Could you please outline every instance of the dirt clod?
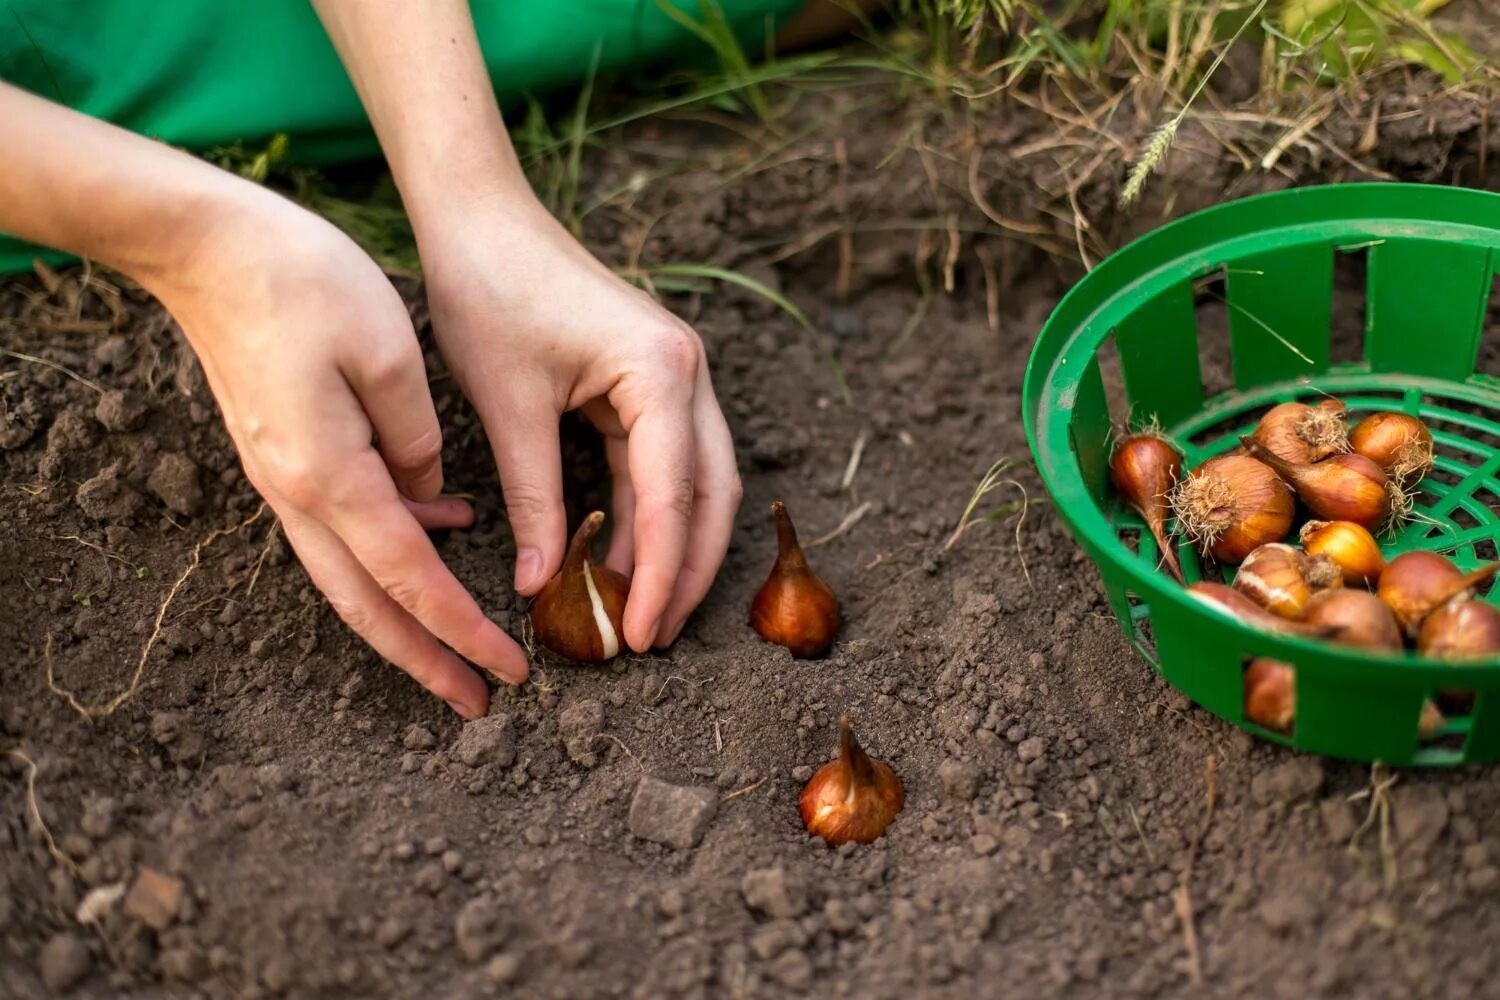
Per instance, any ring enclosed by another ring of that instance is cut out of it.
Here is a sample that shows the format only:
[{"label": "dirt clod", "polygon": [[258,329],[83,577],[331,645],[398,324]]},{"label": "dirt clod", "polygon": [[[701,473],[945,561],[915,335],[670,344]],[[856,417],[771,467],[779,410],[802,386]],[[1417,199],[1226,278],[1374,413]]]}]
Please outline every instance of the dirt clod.
[{"label": "dirt clod", "polygon": [[106,430],[117,433],[136,430],[144,421],[148,408],[132,391],[120,389],[111,389],[102,394],[94,412],[95,417]]},{"label": "dirt clod", "polygon": [[1314,794],[1322,788],[1324,780],[1324,769],[1320,759],[1309,755],[1293,757],[1274,767],[1256,774],[1252,780],[1251,787],[1252,795],[1257,801],[1268,804],[1290,804]]},{"label": "dirt clod", "polygon": [[175,452],[168,452],[160,455],[147,481],[148,488],[171,510],[182,515],[191,516],[197,514],[202,508],[204,495],[199,479],[198,467],[185,455]]},{"label": "dirt clod", "polygon": [[180,712],[158,712],[153,715],[150,722],[150,730],[153,738],[166,752],[169,760],[176,764],[192,764],[202,760],[205,744],[202,732]]},{"label": "dirt clod", "polygon": [[155,930],[163,931],[177,918],[182,906],[184,886],[181,880],[151,868],[142,868],[124,899],[124,908],[126,912]]},{"label": "dirt clod", "polygon": [[110,465],[80,485],[75,495],[75,500],[80,510],[87,516],[96,520],[129,523],[143,502],[138,492],[120,477],[118,466]]},{"label": "dirt clod", "polygon": [[703,786],[685,786],[672,784],[652,776],[640,778],[631,802],[628,821],[630,832],[638,838],[685,850],[695,847],[702,838],[717,811],[719,796],[714,788]]},{"label": "dirt clod", "polygon": [[[488,764],[503,768],[511,766],[515,758],[515,739],[514,728],[509,716],[500,714],[473,720],[465,724],[454,747],[453,756],[466,766],[473,768]],[[443,853],[441,849],[434,853]]]},{"label": "dirt clod", "polygon": [[467,962],[475,964],[483,961],[493,953],[506,941],[508,928],[505,917],[505,910],[496,898],[490,895],[480,895],[466,902],[458,912],[454,924],[454,935],[459,950]]},{"label": "dirt clod", "polygon": [[406,729],[402,743],[407,750],[416,751],[424,751],[433,749],[437,743],[436,737],[428,726],[420,724],[412,724]]},{"label": "dirt clod", "polygon": [[959,802],[967,802],[973,800],[977,794],[983,775],[981,769],[973,763],[949,757],[939,766],[938,777],[948,795]]},{"label": "dirt clod", "polygon": [[42,948],[38,957],[38,971],[43,984],[49,992],[56,994],[66,993],[83,981],[91,972],[93,961],[87,944],[78,936],[67,932],[54,935]]},{"label": "dirt clod", "polygon": [[559,732],[569,759],[583,767],[592,768],[598,763],[597,738],[603,730],[605,721],[605,708],[600,700],[591,698],[577,701],[564,708],[558,718]]},{"label": "dirt clod", "polygon": [[808,902],[805,885],[791,877],[783,866],[748,870],[741,880],[740,890],[745,903],[751,909],[774,919],[789,919],[799,917],[805,910]]}]

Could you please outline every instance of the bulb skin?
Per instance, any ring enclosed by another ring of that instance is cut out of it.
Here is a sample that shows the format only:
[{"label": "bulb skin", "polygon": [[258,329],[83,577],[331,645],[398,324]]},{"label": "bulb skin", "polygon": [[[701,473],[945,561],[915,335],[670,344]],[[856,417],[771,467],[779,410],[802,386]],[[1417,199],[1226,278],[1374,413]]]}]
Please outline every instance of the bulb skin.
[{"label": "bulb skin", "polygon": [[1299,537],[1305,551],[1311,556],[1326,556],[1339,566],[1343,574],[1345,584],[1351,586],[1364,586],[1377,582],[1387,563],[1375,538],[1363,526],[1347,521],[1309,521],[1302,528]]},{"label": "bulb skin", "polygon": [[878,838],[905,806],[903,782],[886,763],[870,757],[858,743],[848,717],[841,717],[839,724],[840,755],[814,773],[799,797],[799,811],[806,831],[834,846],[850,843],[867,844]]},{"label": "bulb skin", "polygon": [[1370,414],[1358,423],[1350,435],[1350,445],[1353,451],[1374,461],[1394,480],[1404,485],[1410,485],[1422,479],[1433,468],[1434,440],[1431,432],[1419,418],[1400,412],[1383,411]]},{"label": "bulb skin", "polygon": [[1334,642],[1372,651],[1397,652],[1403,650],[1403,638],[1395,617],[1382,601],[1368,591],[1351,588],[1325,591],[1313,596],[1308,603],[1304,618],[1305,623],[1337,630]]},{"label": "bulb skin", "polygon": [[595,511],[580,524],[572,539],[561,570],[540,590],[531,607],[532,630],[537,642],[550,651],[575,662],[595,663],[610,660],[624,649],[623,615],[630,585],[629,579],[622,574],[593,563],[590,554],[592,543],[604,521],[604,513]]},{"label": "bulb skin", "polygon": [[1141,516],[1155,539],[1163,562],[1177,583],[1185,583],[1175,549],[1166,531],[1166,523],[1170,510],[1170,495],[1182,476],[1183,456],[1170,442],[1155,433],[1141,432],[1126,436],[1118,442],[1111,457],[1110,468],[1112,484],[1127,504]]},{"label": "bulb skin", "polygon": [[1421,655],[1443,660],[1500,661],[1500,609],[1484,601],[1456,599],[1448,602],[1426,617],[1418,634],[1417,649]]},{"label": "bulb skin", "polygon": [[1272,454],[1286,461],[1298,463],[1311,463],[1349,450],[1346,406],[1341,401],[1329,398],[1314,404],[1291,402],[1279,404],[1266,413],[1250,437],[1257,444]]},{"label": "bulb skin", "polygon": [[1339,629],[1312,625],[1276,615],[1229,585],[1201,580],[1188,586],[1185,591],[1195,598],[1249,624],[1268,631],[1289,633],[1314,638],[1326,638],[1336,634]]},{"label": "bulb skin", "polygon": [[1251,455],[1269,465],[1295,492],[1302,501],[1317,517],[1332,521],[1350,521],[1373,531],[1390,521],[1392,512],[1392,494],[1387,476],[1377,464],[1362,455],[1340,454],[1315,463],[1292,463],[1271,454],[1246,437],[1244,441]]},{"label": "bulb skin", "polygon": [[1282,733],[1291,733],[1295,712],[1295,695],[1294,668],[1285,662],[1263,657],[1251,662],[1244,675],[1244,712],[1246,719],[1268,729]]},{"label": "bulb skin", "polygon": [[771,505],[777,531],[778,555],[768,578],[754,597],[751,607],[751,624],[765,640],[788,649],[796,658],[813,658],[827,651],[835,639],[840,619],[840,607],[836,595],[808,566],[786,507],[779,499]]},{"label": "bulb skin", "polygon": [[1290,531],[1295,510],[1293,494],[1268,465],[1249,456],[1231,454],[1210,459],[1193,470],[1173,492],[1172,504],[1180,525],[1194,543],[1221,563],[1239,563],[1256,548],[1265,543],[1282,541]]},{"label": "bulb skin", "polygon": [[1325,557],[1310,557],[1286,543],[1275,542],[1259,546],[1246,557],[1235,574],[1233,587],[1276,615],[1293,620],[1301,619],[1312,597],[1323,590],[1343,586],[1342,573],[1334,563]]}]

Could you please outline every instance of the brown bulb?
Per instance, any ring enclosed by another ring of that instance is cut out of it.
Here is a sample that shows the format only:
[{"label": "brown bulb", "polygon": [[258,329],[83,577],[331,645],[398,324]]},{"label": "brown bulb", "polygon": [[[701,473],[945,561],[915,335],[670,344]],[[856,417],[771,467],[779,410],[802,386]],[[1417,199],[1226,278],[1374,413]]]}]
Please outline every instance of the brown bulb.
[{"label": "brown bulb", "polygon": [[1406,635],[1416,638],[1427,616],[1455,597],[1472,594],[1473,588],[1491,579],[1500,568],[1500,562],[1490,563],[1466,574],[1449,559],[1432,552],[1418,550],[1400,554],[1390,561],[1378,580],[1377,595],[1393,612]]},{"label": "brown bulb", "polygon": [[1215,559],[1225,563],[1238,563],[1261,544],[1283,540],[1290,530],[1295,507],[1291,492],[1269,466],[1248,456],[1226,455],[1208,460],[1191,472],[1173,492],[1172,504],[1180,524],[1191,540]]},{"label": "brown bulb", "polygon": [[1394,616],[1384,603],[1368,591],[1355,589],[1328,590],[1313,596],[1307,605],[1303,621],[1309,626],[1335,629],[1332,640],[1341,644],[1374,651],[1399,651],[1403,649],[1402,635]]},{"label": "brown bulb", "polygon": [[1342,573],[1334,562],[1326,557],[1310,557],[1288,544],[1276,542],[1260,546],[1251,552],[1241,564],[1234,578],[1233,587],[1279,617],[1296,620],[1302,618],[1309,601],[1315,594],[1330,588],[1343,587]]},{"label": "brown bulb", "polygon": [[1294,667],[1284,662],[1262,657],[1251,662],[1244,675],[1244,714],[1248,720],[1273,731],[1291,733],[1295,711],[1294,680]]},{"label": "brown bulb", "polygon": [[824,652],[832,645],[839,623],[839,602],[829,587],[809,569],[786,506],[779,500],[771,504],[777,532],[778,556],[768,578],[752,600],[751,623],[758,633],[769,642],[786,647],[796,657],[814,657]]},{"label": "brown bulb", "polygon": [[1295,463],[1276,457],[1246,438],[1246,442],[1251,454],[1269,466],[1296,491],[1297,495],[1312,512],[1322,519],[1350,521],[1371,530],[1381,527],[1391,519],[1392,495],[1386,475],[1374,462],[1360,455],[1340,454],[1315,463]]},{"label": "brown bulb", "polygon": [[1345,583],[1352,586],[1364,586],[1376,582],[1387,564],[1377,542],[1367,529],[1350,521],[1310,521],[1301,528],[1300,539],[1305,551],[1311,556],[1326,556],[1340,567]]},{"label": "brown bulb", "polygon": [[1329,398],[1314,405],[1298,402],[1283,403],[1272,408],[1261,420],[1249,438],[1269,453],[1287,461],[1305,464],[1319,461],[1329,456],[1349,451],[1349,443],[1346,407],[1341,401]]},{"label": "brown bulb", "polygon": [[848,717],[839,719],[840,750],[838,758],[820,768],[807,783],[799,799],[800,816],[808,832],[835,846],[847,843],[868,843],[878,838],[903,809],[904,793],[902,781],[886,763],[870,757],[856,740]]},{"label": "brown bulb", "polygon": [[1166,532],[1166,524],[1170,511],[1170,494],[1181,478],[1183,456],[1173,445],[1157,434],[1144,432],[1126,436],[1115,446],[1110,465],[1112,483],[1127,505],[1140,515],[1155,539],[1163,561],[1171,575],[1180,583],[1185,582],[1174,547]]},{"label": "brown bulb", "polygon": [[590,553],[592,542],[604,521],[604,513],[596,511],[587,516],[574,534],[560,571],[546,583],[533,602],[530,613],[534,636],[541,645],[560,656],[579,662],[600,662],[611,659],[621,651],[623,640],[623,614],[630,585],[630,580],[618,572],[593,564]]},{"label": "brown bulb", "polygon": [[1396,412],[1376,412],[1361,420],[1350,435],[1350,445],[1353,451],[1370,459],[1382,468],[1391,479],[1407,487],[1421,480],[1432,469],[1434,458],[1434,443],[1432,433],[1421,420],[1408,414]]},{"label": "brown bulb", "polygon": [[1293,634],[1313,638],[1326,638],[1336,633],[1337,629],[1321,626],[1316,626],[1282,617],[1272,613],[1231,586],[1219,583],[1201,581],[1187,586],[1186,591],[1195,598],[1253,626],[1269,631]]},{"label": "brown bulb", "polygon": [[1417,641],[1417,650],[1422,655],[1445,660],[1500,660],[1500,609],[1482,600],[1451,600],[1428,615],[1421,627]]}]

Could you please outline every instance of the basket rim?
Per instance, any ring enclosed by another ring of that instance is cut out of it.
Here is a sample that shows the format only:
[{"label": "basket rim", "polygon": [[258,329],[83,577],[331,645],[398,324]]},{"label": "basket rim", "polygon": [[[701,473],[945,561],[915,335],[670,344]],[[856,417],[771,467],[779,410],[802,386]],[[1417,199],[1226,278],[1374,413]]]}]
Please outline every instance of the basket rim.
[{"label": "basket rim", "polygon": [[[1265,655],[1303,664],[1314,659],[1332,674],[1378,683],[1377,675],[1391,681],[1471,685],[1500,677],[1493,664],[1430,660],[1408,652],[1377,653],[1257,629],[1192,597],[1163,573],[1149,571],[1123,543],[1085,483],[1068,438],[1080,364],[1063,373],[1069,359],[1094,352],[1114,327],[1104,319],[1129,312],[1121,300],[1144,301],[1174,282],[1212,272],[1236,257],[1235,246],[1253,241],[1262,250],[1268,238],[1282,245],[1326,239],[1336,244],[1392,236],[1433,236],[1447,233],[1500,250],[1500,193],[1451,186],[1402,183],[1352,183],[1311,186],[1251,196],[1203,209],[1144,234],[1104,259],[1070,289],[1050,314],[1033,347],[1024,377],[1022,407],[1028,445],[1044,485],[1081,547],[1102,570],[1128,581],[1128,589],[1150,604],[1167,603],[1218,622],[1243,643]],[[1256,392],[1269,395],[1279,387],[1262,386]]]}]

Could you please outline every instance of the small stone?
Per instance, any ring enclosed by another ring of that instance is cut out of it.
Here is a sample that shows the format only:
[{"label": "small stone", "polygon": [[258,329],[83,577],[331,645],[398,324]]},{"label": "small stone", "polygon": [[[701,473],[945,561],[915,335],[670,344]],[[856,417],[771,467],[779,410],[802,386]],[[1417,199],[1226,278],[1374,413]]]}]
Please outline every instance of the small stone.
[{"label": "small stone", "polygon": [[410,922],[398,916],[391,916],[384,919],[376,929],[375,940],[382,947],[388,950],[394,949],[409,936],[413,928]]},{"label": "small stone", "polygon": [[118,809],[118,801],[108,797],[90,798],[85,803],[79,826],[85,834],[95,840],[103,840],[109,837],[114,831]]},{"label": "small stone", "polygon": [[788,919],[800,916],[807,907],[805,888],[798,882],[789,877],[783,866],[749,870],[741,880],[741,893],[748,907],[773,918]]},{"label": "small stone", "polygon": [[418,871],[414,880],[417,888],[431,895],[435,895],[439,893],[447,882],[447,873],[440,862],[434,862],[423,865]]},{"label": "small stone", "polygon": [[436,746],[436,737],[427,726],[419,724],[413,724],[408,726],[403,738],[403,745],[407,750],[418,751],[429,750]]},{"label": "small stone", "polygon": [[804,783],[810,780],[814,772],[814,768],[809,765],[800,765],[793,768],[791,775],[794,780],[801,783]]},{"label": "small stone", "polygon": [[399,770],[405,774],[410,774],[419,770],[422,765],[421,759],[414,752],[408,751],[402,755],[399,766]]},{"label": "small stone", "polygon": [[250,642],[248,651],[251,658],[258,661],[266,659],[271,651],[271,643],[265,638],[256,638]]},{"label": "small stone", "polygon": [[455,919],[454,930],[456,943],[461,953],[468,962],[475,964],[483,961],[499,948],[508,937],[504,916],[505,912],[496,899],[488,895],[482,895],[469,900],[459,911]]},{"label": "small stone", "polygon": [[170,510],[183,515],[192,516],[199,512],[203,506],[204,496],[199,480],[198,467],[185,454],[168,452],[160,455],[147,481],[147,486]]},{"label": "small stone", "polygon": [[1424,853],[1433,846],[1448,824],[1449,818],[1449,805],[1440,789],[1429,785],[1411,784],[1396,787],[1392,795],[1396,837],[1398,843],[1419,853]]},{"label": "small stone", "polygon": [[454,748],[454,756],[463,764],[470,767],[478,767],[488,763],[500,768],[510,767],[515,759],[514,732],[510,717],[502,714],[488,716],[468,722],[464,725]]},{"label": "small stone", "polygon": [[1254,799],[1264,804],[1290,804],[1316,793],[1321,789],[1324,779],[1323,764],[1319,758],[1306,755],[1298,755],[1269,770],[1256,774],[1252,780],[1251,791]]},{"label": "small stone", "polygon": [[988,834],[977,834],[970,839],[970,847],[974,854],[981,856],[986,856],[995,852],[999,846],[999,842],[995,837]]},{"label": "small stone", "polygon": [[628,821],[630,832],[638,838],[685,850],[698,845],[713,818],[719,803],[718,793],[711,787],[675,785],[651,776],[645,776],[638,784],[631,803]]},{"label": "small stone", "polygon": [[427,839],[423,845],[423,850],[427,855],[436,857],[442,855],[449,847],[449,841],[445,836],[437,835]]},{"label": "small stone", "polygon": [[1500,869],[1492,865],[1486,865],[1469,872],[1467,877],[1469,886],[1475,893],[1486,894],[1494,892],[1497,886],[1500,886]]},{"label": "small stone", "polygon": [[1317,907],[1312,897],[1306,892],[1285,888],[1271,894],[1261,902],[1257,909],[1257,914],[1268,929],[1277,934],[1285,934],[1295,927],[1311,925],[1317,919]]},{"label": "small stone", "polygon": [[124,432],[134,430],[141,425],[148,411],[147,406],[134,393],[120,389],[111,389],[102,394],[94,412],[95,419],[110,432]]},{"label": "small stone", "polygon": [[1043,756],[1045,749],[1045,741],[1040,737],[1030,737],[1020,742],[1017,748],[1018,759],[1023,763],[1029,763],[1039,759]]},{"label": "small stone", "polygon": [[813,966],[806,954],[800,951],[787,951],[769,965],[769,970],[773,978],[791,990],[804,991],[811,986],[813,975]]},{"label": "small stone", "polygon": [[1330,798],[1322,801],[1319,805],[1319,812],[1329,841],[1338,845],[1349,843],[1357,828],[1355,817],[1349,803],[1341,798]]},{"label": "small stone", "polygon": [[164,930],[178,917],[184,894],[184,886],[181,880],[151,868],[142,868],[124,899],[124,911],[158,931]]},{"label": "small stone", "polygon": [[837,934],[848,934],[854,931],[860,924],[861,918],[854,904],[844,899],[831,899],[824,905],[824,918],[830,930]]},{"label": "small stone", "polygon": [[395,845],[393,849],[393,855],[397,861],[409,861],[415,857],[416,852],[415,847],[412,843],[403,841]]},{"label": "small stone", "polygon": [[550,839],[546,828],[538,824],[530,824],[522,832],[523,839],[528,845],[537,847],[546,845]]},{"label": "small stone", "polygon": [[982,778],[982,773],[978,765],[955,758],[947,758],[939,765],[938,776],[943,788],[950,797],[959,802],[970,802],[977,795]]},{"label": "small stone", "polygon": [[441,855],[440,862],[445,872],[451,875],[459,872],[463,865],[463,860],[462,856],[458,851],[450,849],[446,851]]},{"label": "small stone", "polygon": [[751,950],[762,960],[770,960],[788,949],[805,947],[808,939],[807,933],[800,924],[792,920],[774,920],[759,928],[750,939]]},{"label": "small stone", "polygon": [[596,747],[597,738],[604,728],[605,716],[604,704],[599,700],[590,698],[577,701],[563,710],[558,718],[559,732],[570,760],[584,767],[591,768],[596,765],[598,758]]},{"label": "small stone", "polygon": [[59,994],[69,991],[89,975],[92,965],[92,957],[84,941],[71,933],[60,933],[52,937],[42,948],[38,957],[38,971],[44,986],[50,993]]},{"label": "small stone", "polygon": [[487,981],[492,985],[501,986],[512,983],[518,978],[521,968],[521,962],[519,957],[510,953],[502,953],[493,957],[485,966],[484,975]]}]

